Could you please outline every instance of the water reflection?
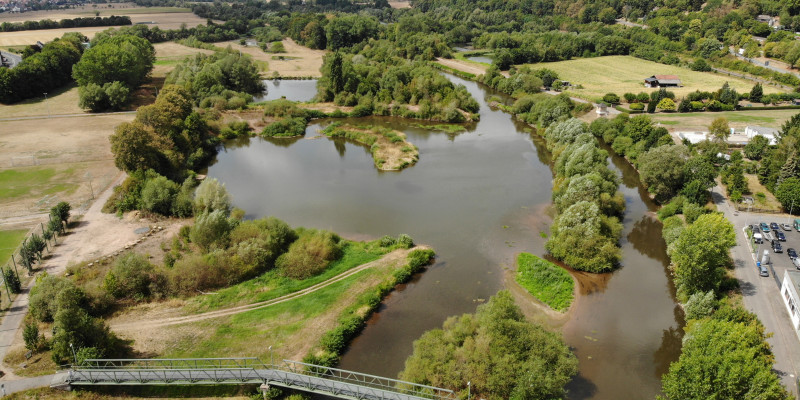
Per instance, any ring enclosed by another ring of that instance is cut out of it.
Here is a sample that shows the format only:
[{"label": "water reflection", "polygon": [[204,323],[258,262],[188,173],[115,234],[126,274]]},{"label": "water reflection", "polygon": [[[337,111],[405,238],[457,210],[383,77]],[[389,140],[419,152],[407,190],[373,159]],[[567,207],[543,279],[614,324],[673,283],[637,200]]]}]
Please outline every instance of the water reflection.
[{"label": "water reflection", "polygon": [[306,102],[310,101],[316,96],[317,90],[316,85],[318,80],[315,79],[311,80],[264,80],[265,92],[260,96],[254,96],[254,102],[258,102],[274,100],[282,98],[293,101]]}]

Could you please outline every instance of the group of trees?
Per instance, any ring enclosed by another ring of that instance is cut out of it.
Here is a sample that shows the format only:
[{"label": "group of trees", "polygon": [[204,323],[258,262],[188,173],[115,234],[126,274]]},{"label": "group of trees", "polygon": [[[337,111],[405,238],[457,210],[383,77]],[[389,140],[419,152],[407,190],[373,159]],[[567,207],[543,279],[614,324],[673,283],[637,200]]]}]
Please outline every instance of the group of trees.
[{"label": "group of trees", "polygon": [[431,66],[421,62],[411,62],[399,57],[389,55],[391,44],[387,42],[371,42],[371,46],[356,55],[334,52],[326,56],[322,69],[323,75],[318,84],[317,101],[334,101],[337,105],[354,106],[364,115],[394,115],[413,118],[436,120],[450,122],[462,122],[472,118],[469,113],[477,113],[478,104],[463,85],[455,85]]},{"label": "group of trees", "polygon": [[11,69],[0,67],[0,103],[9,104],[29,98],[41,96],[72,81],[72,66],[80,60],[83,50],[81,43],[86,40],[85,36],[75,33],[66,33],[60,38],[46,44],[39,51],[24,58],[22,62]]},{"label": "group of trees", "polygon": [[617,191],[620,179],[607,166],[607,152],[599,148],[595,139],[582,121],[573,118],[550,126],[544,135],[548,147],[555,159],[553,200],[558,212],[551,227],[551,234],[546,244],[547,250],[556,258],[563,261],[575,269],[593,272],[607,272],[616,267],[621,257],[618,241],[622,230],[622,225],[619,219],[623,214],[625,205],[624,198]]},{"label": "group of trees", "polygon": [[80,107],[94,111],[100,111],[110,109],[117,110],[128,104],[130,93],[140,85],[152,70],[155,59],[155,51],[151,43],[144,39],[133,35],[116,35],[112,36],[102,36],[98,39],[93,40],[91,47],[84,53],[80,60],[73,68],[72,75],[80,87]]},{"label": "group of trees", "polygon": [[110,16],[108,17],[82,17],[71,19],[63,19],[59,21],[53,21],[48,19],[27,21],[23,22],[3,22],[0,26],[0,32],[8,32],[30,30],[59,29],[85,27],[106,26],[118,26],[131,25],[132,23],[129,16]]},{"label": "group of trees", "polygon": [[539,325],[528,322],[508,291],[501,291],[489,300],[487,304],[479,306],[475,313],[449,318],[440,329],[435,329],[427,332],[415,342],[413,354],[406,360],[405,368],[399,375],[404,380],[453,390],[466,397],[468,380],[472,397],[492,400],[507,399],[530,399],[561,398],[565,395],[564,387],[577,372],[577,360],[559,336]]},{"label": "group of trees", "polygon": [[212,106],[219,109],[237,109],[244,108],[252,99],[252,95],[262,93],[265,87],[259,74],[259,69],[250,57],[230,49],[209,55],[199,54],[180,63],[167,76],[165,84],[173,84],[183,86],[191,95],[194,103],[202,107]]}]

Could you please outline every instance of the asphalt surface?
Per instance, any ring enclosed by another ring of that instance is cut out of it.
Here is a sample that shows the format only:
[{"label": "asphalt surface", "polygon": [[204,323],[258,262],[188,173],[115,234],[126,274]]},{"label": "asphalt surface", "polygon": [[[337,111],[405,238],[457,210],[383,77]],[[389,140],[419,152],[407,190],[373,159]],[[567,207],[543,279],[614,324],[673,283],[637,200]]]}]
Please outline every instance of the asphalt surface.
[{"label": "asphalt surface", "polygon": [[771,249],[768,241],[759,246],[759,259],[765,248],[769,250],[771,261],[769,277],[761,277],[756,267],[756,261],[749,249],[748,241],[742,229],[749,224],[765,222],[787,223],[787,217],[773,214],[762,214],[738,212],[726,201],[721,188],[718,186],[712,189],[712,197],[717,206],[734,225],[736,233],[736,246],[730,250],[735,266],[734,272],[740,284],[744,307],[756,314],[763,324],[767,333],[774,334],[766,340],[771,345],[775,358],[775,370],[785,386],[798,399],[798,387],[797,378],[800,365],[800,340],[791,323],[790,318],[780,294],[780,289],[774,275],[777,275],[778,281],[782,281],[784,271],[792,266],[785,249],[791,247],[800,250],[800,232],[785,232],[787,241],[781,243],[784,252],[775,254]]},{"label": "asphalt surface", "polygon": [[0,51],[0,53],[5,59],[7,63],[8,61],[10,69],[11,68],[13,68],[18,64],[22,62],[22,58],[21,56],[16,54],[10,53],[4,51]]}]

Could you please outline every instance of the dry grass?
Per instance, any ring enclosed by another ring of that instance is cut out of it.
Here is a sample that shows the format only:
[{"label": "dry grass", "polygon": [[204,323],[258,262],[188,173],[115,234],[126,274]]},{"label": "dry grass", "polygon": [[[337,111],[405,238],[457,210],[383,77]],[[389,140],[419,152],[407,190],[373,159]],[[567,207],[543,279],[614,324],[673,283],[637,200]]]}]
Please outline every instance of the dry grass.
[{"label": "dry grass", "polygon": [[[287,38],[282,41],[287,52],[278,54],[266,53],[257,47],[242,46],[237,41],[233,41],[218,43],[217,45],[221,47],[231,46],[234,49],[250,55],[257,61],[267,66],[261,73],[271,77],[275,73],[283,77],[321,77],[320,67],[322,67],[323,57],[326,52],[323,50],[313,50],[295,43],[291,38]],[[273,59],[273,57],[283,57],[283,60],[277,59]]]},{"label": "dry grass", "polygon": [[78,105],[79,98],[78,89],[75,84],[70,84],[55,90],[47,95],[46,102],[43,94],[39,97],[32,98],[10,105],[0,104],[0,118],[12,118],[34,116],[42,116],[85,113]]},{"label": "dry grass", "polygon": [[[0,171],[11,170],[31,173],[42,170],[52,169],[53,175],[42,185],[31,189],[28,193],[3,202],[0,206],[0,217],[28,214],[45,210],[58,201],[68,201],[77,206],[90,199],[92,190],[96,193],[111,182],[118,172],[114,165],[108,138],[118,123],[133,120],[134,114],[116,114],[110,115],[11,121],[0,121]],[[86,173],[91,175],[91,189],[90,180]]]},{"label": "dry grass", "polygon": [[721,117],[726,118],[729,122],[729,126],[736,129],[738,131],[742,130],[747,126],[753,125],[778,128],[787,120],[800,111],[800,110],[761,110],[757,111],[717,112],[679,113],[659,113],[651,115],[652,120],[659,123],[670,129],[678,131],[706,131],[714,119]]},{"label": "dry grass", "polygon": [[[782,210],[782,206],[771,192],[759,182],[757,175],[745,174],[745,177],[750,191],[755,201],[754,207],[763,209],[779,211]],[[757,194],[762,193],[765,195],[762,200]]]},{"label": "dry grass", "polygon": [[[140,8],[126,9],[118,8],[108,9],[99,7],[100,16],[121,15],[127,15],[131,17],[132,23],[146,23],[149,28],[157,26],[163,29],[179,29],[183,23],[188,27],[192,27],[206,23],[206,19],[198,17],[187,9],[171,8]],[[32,44],[38,41],[45,43],[63,35],[67,32],[80,32],[91,39],[98,32],[108,29],[110,27],[83,27],[79,28],[54,29],[10,32],[0,32],[0,46],[6,47],[11,46],[19,46]],[[34,12],[19,14],[12,14],[8,13],[0,14],[0,22],[15,22],[46,19],[59,20],[67,18],[94,16],[94,10],[90,7],[83,7],[84,11],[77,12],[53,11]]]},{"label": "dry grass", "polygon": [[389,5],[393,8],[399,9],[404,8],[411,8],[411,6],[410,1],[406,0],[405,1],[399,0],[397,1],[389,1]]},{"label": "dry grass", "polygon": [[[561,79],[568,81],[574,85],[582,85],[584,89],[571,89],[566,92],[576,96],[591,99],[598,99],[608,92],[617,94],[621,97],[626,92],[638,93],[643,91],[650,92],[657,89],[645,88],[643,84],[644,79],[653,75],[661,75],[672,74],[679,76],[684,86],[677,88],[667,88],[681,98],[694,90],[709,91],[719,90],[726,81],[739,92],[749,92],[755,82],[738,78],[707,72],[699,72],[680,67],[661,64],[629,56],[607,56],[546,63],[528,64],[533,68],[546,68],[556,71]],[[763,92],[768,93],[779,92],[776,88],[766,85]]]}]

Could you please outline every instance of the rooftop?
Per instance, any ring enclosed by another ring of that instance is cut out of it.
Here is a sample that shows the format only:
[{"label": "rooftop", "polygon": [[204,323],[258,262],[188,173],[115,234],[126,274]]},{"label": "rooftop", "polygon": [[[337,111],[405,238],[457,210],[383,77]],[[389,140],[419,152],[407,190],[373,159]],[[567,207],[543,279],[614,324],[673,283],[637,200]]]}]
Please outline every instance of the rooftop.
[{"label": "rooftop", "polygon": [[779,133],[778,129],[774,128],[758,126],[747,126],[746,129],[748,129],[752,131],[757,134],[765,136],[777,136]]}]

